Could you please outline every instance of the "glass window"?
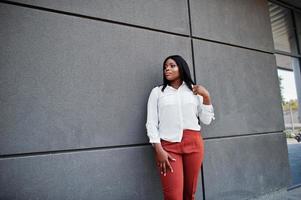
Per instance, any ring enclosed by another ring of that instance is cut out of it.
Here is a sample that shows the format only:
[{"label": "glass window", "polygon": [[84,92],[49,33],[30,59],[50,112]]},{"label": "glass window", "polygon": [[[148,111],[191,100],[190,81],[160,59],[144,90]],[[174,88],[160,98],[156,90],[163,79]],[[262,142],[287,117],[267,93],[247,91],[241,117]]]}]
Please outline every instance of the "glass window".
[{"label": "glass window", "polygon": [[286,69],[292,71],[293,71],[294,61],[295,63],[297,59],[289,56],[279,55],[281,54],[275,54],[277,67],[282,69]]},{"label": "glass window", "polygon": [[278,74],[278,75],[281,80],[282,92],[281,90],[282,96],[282,101],[283,103],[288,102],[294,100],[298,101],[297,100],[297,97],[295,81],[294,72],[280,69],[277,70]]},{"label": "glass window", "polygon": [[[300,85],[296,83],[301,81],[300,80],[299,60],[293,57],[275,54],[276,58],[278,76],[281,95],[283,112],[285,127],[286,131],[296,134],[298,133],[300,126],[300,111],[298,99],[298,94],[297,90],[300,89]],[[295,180],[295,182],[301,182],[299,181]]]},{"label": "glass window", "polygon": [[269,8],[271,25],[275,50],[275,54],[279,83],[285,128],[284,132],[287,139],[289,160],[292,180],[290,183],[289,187],[300,184],[301,183],[300,170],[299,163],[296,162],[298,157],[296,151],[291,144],[295,144],[299,142],[294,137],[301,132],[301,106],[301,83],[300,58],[296,58],[296,54],[300,54],[298,47],[301,45],[296,42],[301,40],[301,16],[300,12],[269,2]]},{"label": "glass window", "polygon": [[270,2],[267,4],[269,5],[269,9],[271,25],[275,49],[278,50],[290,53],[297,54],[296,41],[295,35],[293,27],[291,11],[288,9]]}]

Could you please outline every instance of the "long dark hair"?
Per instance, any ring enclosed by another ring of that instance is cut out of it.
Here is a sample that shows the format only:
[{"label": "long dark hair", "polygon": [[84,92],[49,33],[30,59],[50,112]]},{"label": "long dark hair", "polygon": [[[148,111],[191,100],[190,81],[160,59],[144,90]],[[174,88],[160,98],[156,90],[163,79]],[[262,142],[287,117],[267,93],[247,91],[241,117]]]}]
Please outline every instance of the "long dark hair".
[{"label": "long dark hair", "polygon": [[164,74],[164,66],[167,60],[170,59],[174,60],[179,68],[180,76],[181,80],[183,80],[191,91],[192,91],[192,87],[191,84],[195,85],[195,84],[191,77],[190,70],[186,61],[179,55],[171,55],[166,58],[163,63],[163,83],[162,92],[164,92],[164,90],[168,84],[169,82],[166,78]]}]

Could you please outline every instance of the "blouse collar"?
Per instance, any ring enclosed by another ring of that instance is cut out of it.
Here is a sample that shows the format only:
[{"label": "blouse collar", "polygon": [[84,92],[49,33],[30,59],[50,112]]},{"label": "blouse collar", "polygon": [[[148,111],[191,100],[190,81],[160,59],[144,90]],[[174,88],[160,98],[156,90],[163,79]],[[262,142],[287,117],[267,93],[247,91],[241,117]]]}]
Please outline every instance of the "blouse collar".
[{"label": "blouse collar", "polygon": [[185,85],[187,84],[183,81],[182,80],[182,84],[178,87],[180,88],[176,89],[171,86],[167,84],[167,87],[174,90],[178,90],[179,89]]}]

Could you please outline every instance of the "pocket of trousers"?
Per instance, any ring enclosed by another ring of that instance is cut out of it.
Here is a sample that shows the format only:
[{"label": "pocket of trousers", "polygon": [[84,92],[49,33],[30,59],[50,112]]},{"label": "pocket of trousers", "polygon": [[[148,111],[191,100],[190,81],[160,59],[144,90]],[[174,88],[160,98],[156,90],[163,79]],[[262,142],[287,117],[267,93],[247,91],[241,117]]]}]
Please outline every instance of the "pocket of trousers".
[{"label": "pocket of trousers", "polygon": [[201,136],[199,134],[194,140],[195,147],[199,150],[202,150],[203,146],[203,140]]}]

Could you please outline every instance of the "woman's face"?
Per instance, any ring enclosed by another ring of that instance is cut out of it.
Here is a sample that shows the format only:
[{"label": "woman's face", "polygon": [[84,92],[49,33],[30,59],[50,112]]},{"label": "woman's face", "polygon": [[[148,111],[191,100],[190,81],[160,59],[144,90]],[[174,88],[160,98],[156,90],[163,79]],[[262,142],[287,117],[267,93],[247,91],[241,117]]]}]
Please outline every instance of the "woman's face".
[{"label": "woman's face", "polygon": [[169,81],[173,81],[179,79],[180,79],[180,75],[179,68],[176,63],[173,59],[169,58],[165,63],[164,68],[164,74],[165,78]]}]

